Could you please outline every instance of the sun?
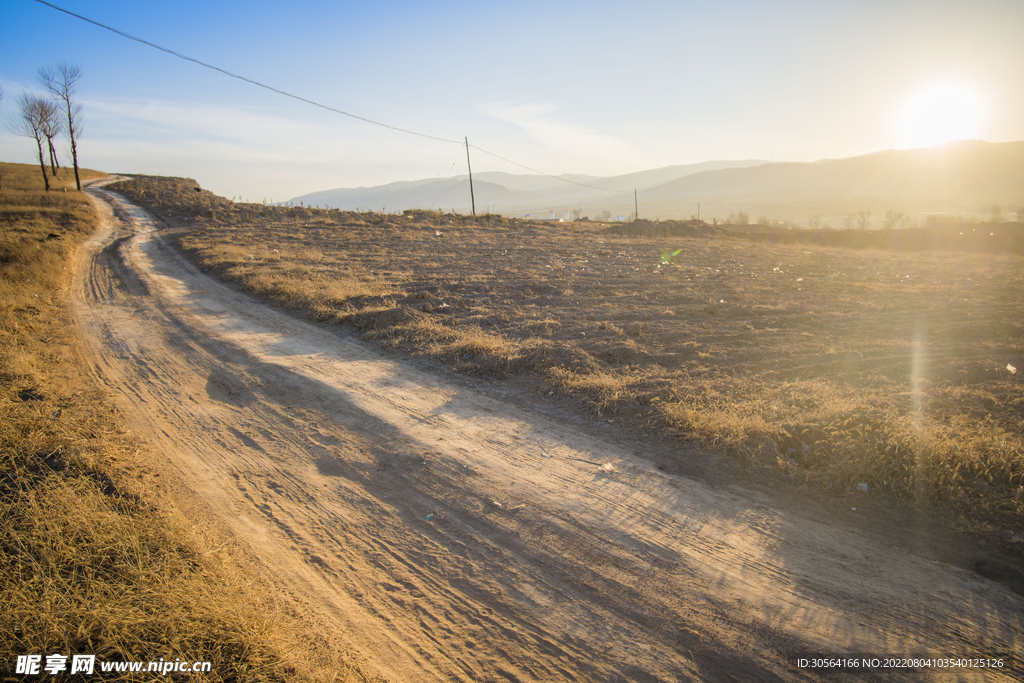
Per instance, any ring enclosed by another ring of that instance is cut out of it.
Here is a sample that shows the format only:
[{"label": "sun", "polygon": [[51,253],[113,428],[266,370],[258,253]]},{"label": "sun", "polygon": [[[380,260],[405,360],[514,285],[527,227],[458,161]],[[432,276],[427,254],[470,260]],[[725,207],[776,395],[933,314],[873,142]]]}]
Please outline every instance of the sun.
[{"label": "sun", "polygon": [[930,147],[954,140],[979,138],[981,134],[983,109],[979,98],[967,88],[951,84],[939,84],[920,91],[913,96],[903,111],[900,129],[903,146],[909,148]]}]

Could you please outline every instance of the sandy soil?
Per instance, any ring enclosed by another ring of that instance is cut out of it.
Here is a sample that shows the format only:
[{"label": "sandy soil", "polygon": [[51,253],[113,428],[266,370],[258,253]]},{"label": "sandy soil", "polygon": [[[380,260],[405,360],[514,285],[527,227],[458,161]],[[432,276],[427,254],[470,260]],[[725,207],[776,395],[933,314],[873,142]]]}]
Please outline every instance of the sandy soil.
[{"label": "sandy soil", "polygon": [[[892,673],[822,675],[789,668],[787,654],[813,652],[974,657],[1020,653],[1024,644],[1024,598],[1002,585],[941,561],[911,519],[898,531],[850,524],[796,504],[780,505],[763,493],[676,476],[657,469],[642,442],[627,443],[607,429],[531,409],[521,397],[389,359],[367,347],[271,310],[205,277],[163,241],[150,217],[114,194],[92,189],[106,220],[81,257],[74,294],[78,319],[99,376],[141,436],[154,445],[209,513],[255,555],[272,578],[266,588],[289,597],[358,657],[365,672],[394,681],[458,681],[893,680]],[[923,669],[898,673],[900,680],[1015,680],[1016,672]]]}]

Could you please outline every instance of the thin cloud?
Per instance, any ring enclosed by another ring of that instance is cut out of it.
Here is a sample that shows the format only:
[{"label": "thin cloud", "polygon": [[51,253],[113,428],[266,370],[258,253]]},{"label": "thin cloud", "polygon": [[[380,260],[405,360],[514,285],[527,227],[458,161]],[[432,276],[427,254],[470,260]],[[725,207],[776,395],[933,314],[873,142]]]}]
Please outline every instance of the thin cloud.
[{"label": "thin cloud", "polygon": [[587,126],[570,122],[559,116],[560,109],[548,103],[495,103],[483,105],[481,109],[490,116],[516,127],[531,140],[547,150],[552,158],[561,158],[560,168],[585,165],[592,166],[606,166],[608,158],[615,158],[619,164],[626,163],[641,165],[651,162],[650,157],[632,144],[618,138],[597,131]]}]

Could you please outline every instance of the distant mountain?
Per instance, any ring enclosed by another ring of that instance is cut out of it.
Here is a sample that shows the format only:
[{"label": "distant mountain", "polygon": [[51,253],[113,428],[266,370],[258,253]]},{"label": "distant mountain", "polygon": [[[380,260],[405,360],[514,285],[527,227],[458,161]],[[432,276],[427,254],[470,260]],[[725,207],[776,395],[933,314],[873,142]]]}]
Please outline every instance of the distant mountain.
[{"label": "distant mountain", "polygon": [[[469,206],[470,191],[468,179],[451,178],[444,180],[403,181],[375,187],[329,190],[307,194],[293,199],[287,203],[354,210],[367,210],[392,212],[416,208],[461,208]],[[516,204],[523,194],[513,191],[502,185],[474,178],[473,189],[478,206]]]},{"label": "distant mountain", "polygon": [[[759,160],[714,161],[688,165],[677,165],[616,176],[604,177],[568,173],[558,177],[531,174],[513,174],[501,172],[474,173],[473,188],[477,206],[480,210],[489,205],[497,212],[523,206],[534,205],[568,206],[576,204],[582,198],[603,197],[609,194],[606,190],[632,193],[634,189],[642,190],[708,170],[749,167],[767,163]],[[396,211],[417,208],[455,208],[460,211],[469,209],[469,193],[468,174],[463,174],[447,179],[430,179],[396,182],[380,186],[326,190],[295,197],[287,203],[329,207],[350,210],[362,209]]]},{"label": "distant mountain", "polygon": [[[722,220],[735,211],[792,222],[806,220],[812,216],[835,221],[863,209],[882,217],[889,210],[905,212],[908,217],[936,213],[980,217],[999,203],[1009,214],[1024,211],[1024,141],[1000,143],[964,140],[926,149],[892,150],[848,158],[804,163],[773,163],[755,160],[717,161],[660,168],[611,177],[566,174],[558,177],[492,172],[473,174],[477,212],[546,216],[550,210],[559,217],[571,207],[593,217],[607,210],[613,215],[630,215],[638,204],[641,217],[669,219],[697,216]],[[467,214],[470,208],[468,176],[462,175],[446,179],[429,179],[361,188],[327,190],[296,197],[291,203],[353,209],[397,211],[415,208],[441,208]]]},{"label": "distant mountain", "polygon": [[[769,162],[761,160],[741,160],[739,161],[712,161],[686,165],[675,165],[621,175],[604,177],[581,174],[565,174],[556,177],[537,175],[517,175],[500,172],[485,172],[474,175],[474,179],[479,178],[504,185],[510,189],[526,192],[540,192],[555,191],[573,193],[588,193],[601,194],[607,189],[623,192],[631,192],[635,189],[645,189],[704,171],[732,168],[742,168],[761,165]],[[603,189],[586,188],[580,185],[596,186]],[[467,175],[457,176],[466,180]]]},{"label": "distant mountain", "polygon": [[680,178],[647,190],[644,194],[654,200],[676,200],[688,198],[715,196],[812,200],[870,198],[990,200],[1014,201],[1024,199],[1024,142],[990,143],[971,139],[930,148],[886,151],[850,158],[809,163],[773,163],[751,168],[711,171]]},{"label": "distant mountain", "polygon": [[716,170],[755,167],[770,163],[763,160],[741,160],[739,161],[711,161],[686,165],[675,165],[605,178],[582,175],[566,174],[560,177],[568,180],[625,192],[631,192],[635,189],[642,190],[678,179],[707,171]]}]

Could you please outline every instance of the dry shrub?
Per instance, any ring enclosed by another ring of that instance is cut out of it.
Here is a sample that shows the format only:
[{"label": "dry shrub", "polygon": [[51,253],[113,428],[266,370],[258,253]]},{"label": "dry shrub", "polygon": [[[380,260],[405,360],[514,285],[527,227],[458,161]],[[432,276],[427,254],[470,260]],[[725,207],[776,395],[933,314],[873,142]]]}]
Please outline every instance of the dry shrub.
[{"label": "dry shrub", "polygon": [[373,331],[385,330],[398,327],[409,330],[413,330],[424,327],[432,333],[437,329],[432,325],[422,325],[429,319],[429,315],[411,307],[404,306],[377,310],[363,311],[349,315],[348,320],[362,330]]},{"label": "dry shrub", "polygon": [[492,362],[505,363],[510,363],[517,345],[511,343],[502,337],[486,332],[474,327],[465,327],[454,330],[455,334],[449,343],[437,349],[438,355],[444,354],[464,358],[469,357],[480,361],[493,358]]},{"label": "dry shrub", "polygon": [[[1024,441],[1019,434],[1011,433],[991,417],[978,419],[964,414],[950,418],[908,410],[882,392],[872,396],[861,391],[845,393],[821,380],[766,385],[756,389],[739,383],[732,391],[716,395],[706,386],[704,398],[670,401],[660,405],[666,425],[684,435],[696,437],[724,450],[748,457],[759,454],[765,436],[775,443],[782,463],[794,475],[837,492],[854,491],[861,482],[890,492],[909,503],[936,505],[950,508],[974,518],[996,515],[1020,516],[1024,511],[1023,502],[1014,495],[1024,481]],[[754,458],[754,465],[771,465],[770,459]]]},{"label": "dry shrub", "polygon": [[417,355],[431,357],[450,364],[469,374],[499,376],[519,370],[519,353],[521,345],[502,336],[487,332],[475,326],[451,327],[438,320],[438,316],[424,313],[414,308],[406,306],[377,311],[365,311],[350,315],[347,319],[366,331],[366,338],[391,347],[415,348]]},{"label": "dry shrub", "polygon": [[728,450],[749,452],[770,429],[763,419],[724,403],[714,407],[690,402],[659,403],[658,409],[668,426],[684,436],[700,439],[713,446]]},{"label": "dry shrub", "polygon": [[547,341],[538,343],[524,345],[523,350],[517,361],[518,368],[542,372],[555,368],[567,370],[583,375],[600,372],[600,366],[591,354],[577,347]]},{"label": "dry shrub", "polygon": [[607,413],[616,414],[624,401],[635,405],[628,381],[621,373],[604,371],[590,372],[578,372],[564,367],[554,366],[547,369],[546,380],[555,390],[564,395],[570,395],[582,399],[589,409],[600,417]]},{"label": "dry shrub", "polygon": [[227,279],[239,281],[248,292],[292,310],[308,310],[319,320],[327,319],[340,310],[347,311],[356,308],[349,301],[359,298],[395,296],[401,294],[382,277],[357,271],[351,272],[326,271],[314,265],[323,255],[317,250],[302,250],[297,258],[287,253],[268,251],[266,247],[252,248],[229,244],[211,243],[196,235],[189,235],[182,238],[184,248],[191,250],[197,262],[204,270],[217,272]]},{"label": "dry shrub", "polygon": [[110,184],[106,188],[124,195],[132,200],[146,205],[159,215],[167,215],[168,213],[197,215],[213,211],[226,212],[234,209],[234,203],[201,188],[195,180],[183,178],[161,178],[138,175],[127,181]]}]

